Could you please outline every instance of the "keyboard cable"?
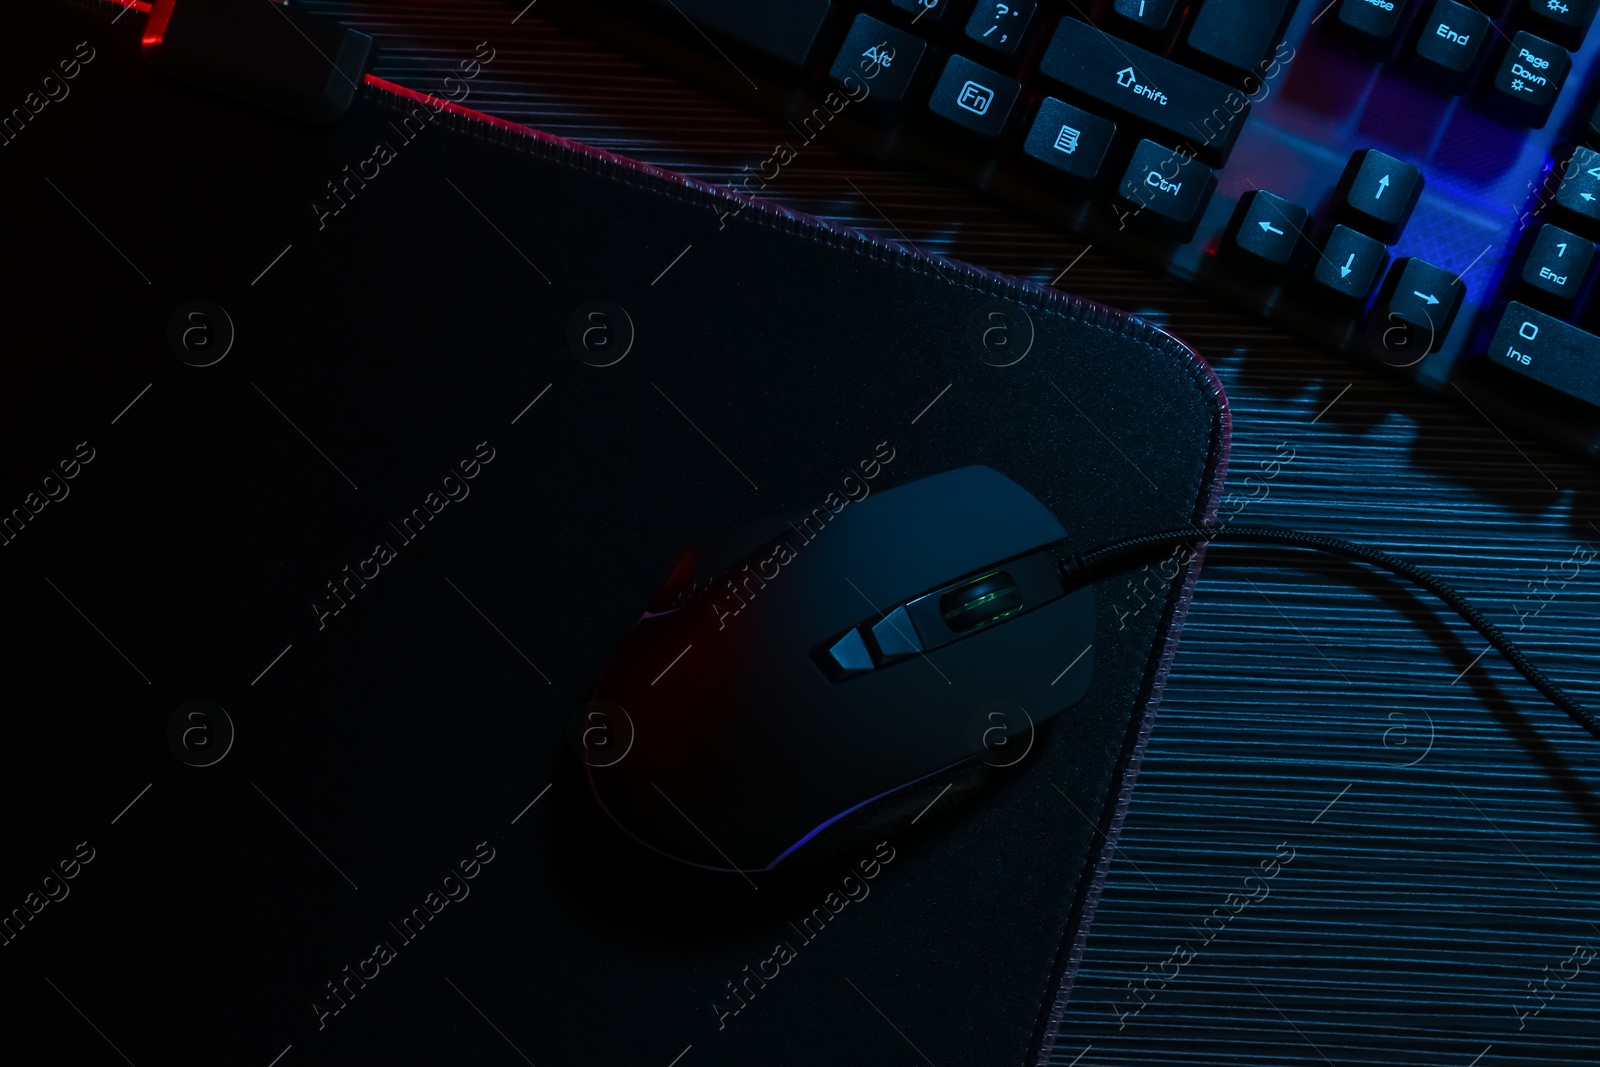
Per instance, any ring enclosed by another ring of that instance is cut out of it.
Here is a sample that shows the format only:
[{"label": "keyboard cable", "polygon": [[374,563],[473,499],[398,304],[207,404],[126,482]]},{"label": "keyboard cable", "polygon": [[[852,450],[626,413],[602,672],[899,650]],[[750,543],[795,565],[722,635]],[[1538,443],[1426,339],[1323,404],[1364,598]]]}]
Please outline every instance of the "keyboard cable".
[{"label": "keyboard cable", "polygon": [[1203,544],[1224,539],[1316,550],[1372,565],[1408,580],[1429,591],[1455,611],[1507,658],[1513,667],[1544,696],[1596,738],[1600,738],[1600,720],[1549,679],[1514,642],[1509,639],[1468,600],[1441,579],[1411,563],[1368,546],[1320,534],[1309,533],[1278,527],[1216,525],[1180,528],[1126,538],[1068,556],[1057,562],[1062,579],[1072,588],[1132,569],[1162,550]]}]

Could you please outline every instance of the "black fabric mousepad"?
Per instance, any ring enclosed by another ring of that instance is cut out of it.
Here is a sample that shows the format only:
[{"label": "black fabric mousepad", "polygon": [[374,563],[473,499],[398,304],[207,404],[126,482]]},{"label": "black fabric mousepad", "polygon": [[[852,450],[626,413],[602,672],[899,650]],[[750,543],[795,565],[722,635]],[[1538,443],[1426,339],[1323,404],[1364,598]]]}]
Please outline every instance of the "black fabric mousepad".
[{"label": "black fabric mousepad", "polygon": [[[687,869],[637,847],[591,802],[568,734],[571,715],[685,543],[837,493],[853,499],[956,466],[987,463],[1037,495],[1082,547],[1212,514],[1226,452],[1226,404],[1207,368],[1168,335],[1100,308],[720,196],[682,180],[365,86],[350,117],[328,130],[305,129],[160,80],[138,62],[136,17],[89,5],[33,4],[14,11],[23,56],[0,71],[3,102],[25,108],[0,149],[7,256],[0,585],[9,612],[0,957],[13,1042],[43,1041],[73,1062],[182,1063],[878,1064],[1019,1064],[1040,1057],[1078,956],[1174,643],[1195,565],[1101,586],[1094,649],[1063,648],[1041,671],[1093,670],[1089,695],[1037,735],[1034,750],[987,793],[815,868],[746,877]],[[490,45],[462,54],[460,79],[426,89],[472,106],[473,65],[496,61]]]}]

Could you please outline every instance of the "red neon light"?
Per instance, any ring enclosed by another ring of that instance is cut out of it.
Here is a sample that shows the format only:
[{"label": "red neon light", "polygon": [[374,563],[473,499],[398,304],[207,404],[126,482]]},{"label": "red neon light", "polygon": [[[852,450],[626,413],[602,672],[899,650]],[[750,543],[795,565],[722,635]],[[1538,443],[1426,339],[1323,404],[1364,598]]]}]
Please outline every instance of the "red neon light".
[{"label": "red neon light", "polygon": [[156,0],[154,5],[137,0],[111,0],[125,6],[143,10],[150,13],[142,37],[142,47],[147,48],[155,47],[160,45],[173,9],[175,0]]}]

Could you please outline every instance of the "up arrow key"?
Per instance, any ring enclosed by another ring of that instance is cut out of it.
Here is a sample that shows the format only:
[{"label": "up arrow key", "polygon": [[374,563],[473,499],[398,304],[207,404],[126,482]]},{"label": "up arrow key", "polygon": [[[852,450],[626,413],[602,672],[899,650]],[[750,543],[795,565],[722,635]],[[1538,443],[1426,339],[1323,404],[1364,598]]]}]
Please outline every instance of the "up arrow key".
[{"label": "up arrow key", "polygon": [[1353,153],[1336,187],[1333,200],[1334,208],[1341,221],[1386,244],[1393,244],[1398,240],[1423,190],[1424,177],[1416,166],[1375,149],[1365,149]]}]

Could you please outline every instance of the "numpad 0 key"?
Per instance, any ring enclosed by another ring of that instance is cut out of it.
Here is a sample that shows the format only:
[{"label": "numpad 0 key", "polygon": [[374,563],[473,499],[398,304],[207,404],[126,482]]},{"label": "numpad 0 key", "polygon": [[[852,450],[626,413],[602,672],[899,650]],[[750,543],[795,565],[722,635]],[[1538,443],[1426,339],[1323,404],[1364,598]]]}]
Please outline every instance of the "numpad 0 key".
[{"label": "numpad 0 key", "polygon": [[[1511,424],[1592,459],[1600,459],[1600,413],[1581,358],[1568,373],[1510,371],[1493,350],[1512,303],[1560,323],[1541,334],[1564,339],[1559,351],[1590,353],[1588,296],[1600,221],[1600,87],[1594,76],[1600,36],[1589,32],[1600,0],[1121,0],[984,3],[968,0],[655,0],[541,0],[540,12],[778,119],[808,114],[824,91],[868,56],[890,56],[866,104],[837,115],[823,135],[876,165],[924,168],[979,189],[1041,221],[1452,400],[1467,399],[1502,428]],[[1392,328],[1426,332],[1428,345],[1388,351]]]}]

